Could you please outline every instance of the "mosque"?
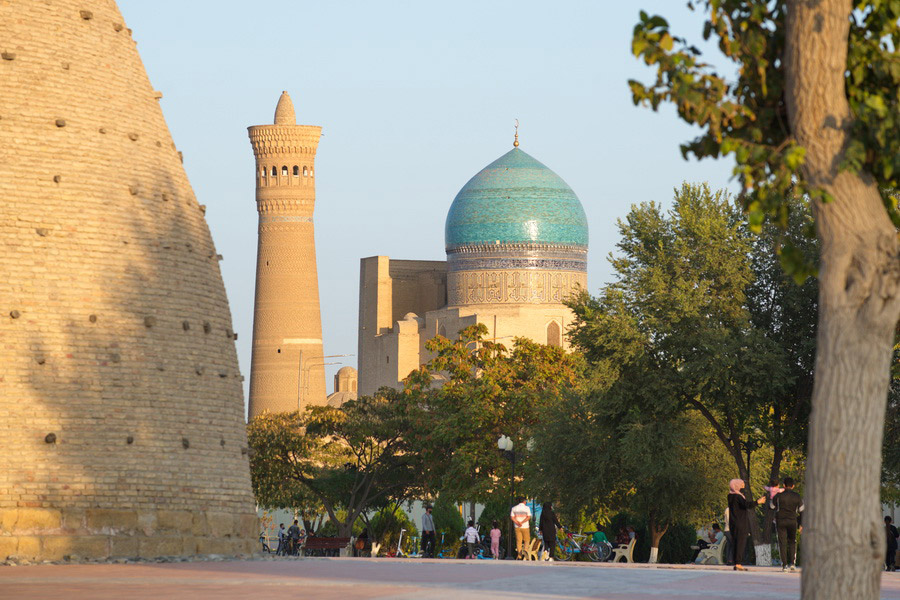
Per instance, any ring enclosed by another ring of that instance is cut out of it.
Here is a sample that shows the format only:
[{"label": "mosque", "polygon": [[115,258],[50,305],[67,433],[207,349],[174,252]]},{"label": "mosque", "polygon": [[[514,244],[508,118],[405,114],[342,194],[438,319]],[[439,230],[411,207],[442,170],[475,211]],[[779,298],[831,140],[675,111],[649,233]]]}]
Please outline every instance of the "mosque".
[{"label": "mosque", "polygon": [[473,176],[456,196],[446,217],[445,234],[446,261],[397,260],[382,255],[361,259],[358,346],[358,393],[371,394],[384,386],[397,387],[408,374],[430,359],[424,343],[438,335],[453,339],[463,328],[480,322],[487,327],[489,339],[511,346],[514,337],[524,337],[564,349],[568,346],[564,333],[575,316],[563,302],[573,293],[586,287],[588,228],[585,212],[575,193],[556,173],[519,148],[518,134],[511,150]]}]

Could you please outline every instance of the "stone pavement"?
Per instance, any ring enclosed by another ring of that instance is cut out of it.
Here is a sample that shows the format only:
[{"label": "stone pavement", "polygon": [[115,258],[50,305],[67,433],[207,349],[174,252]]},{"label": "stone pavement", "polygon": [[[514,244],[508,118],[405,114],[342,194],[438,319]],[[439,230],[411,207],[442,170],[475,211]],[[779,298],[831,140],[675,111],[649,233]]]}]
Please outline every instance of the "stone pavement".
[{"label": "stone pavement", "polygon": [[[416,600],[466,599],[542,599],[607,598],[612,600],[679,598],[779,600],[799,598],[799,574],[785,574],[773,568],[757,568],[741,574],[719,567],[575,564],[445,560],[304,558],[300,559],[177,563],[54,565],[0,567],[0,598],[29,598],[79,600],[145,599],[162,600],[205,600],[309,598],[320,600],[393,599]],[[900,600],[900,573],[884,573],[882,583],[882,598]]]}]

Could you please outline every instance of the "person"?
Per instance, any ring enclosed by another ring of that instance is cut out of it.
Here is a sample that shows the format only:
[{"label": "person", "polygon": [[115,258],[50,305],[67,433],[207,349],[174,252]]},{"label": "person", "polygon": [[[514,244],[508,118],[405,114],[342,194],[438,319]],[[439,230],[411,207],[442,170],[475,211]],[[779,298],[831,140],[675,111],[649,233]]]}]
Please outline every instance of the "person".
[{"label": "person", "polygon": [[615,539],[616,545],[628,545],[630,541],[630,537],[627,530],[624,524],[619,530],[617,534]]},{"label": "person", "polygon": [[294,519],[292,526],[288,528],[287,534],[290,539],[289,552],[292,555],[297,555],[299,548],[299,541],[301,536],[300,529],[298,525],[298,520]]},{"label": "person", "polygon": [[[747,500],[742,492],[746,483],[741,479],[736,478],[729,481],[729,493],[727,497],[729,516],[729,527],[735,547],[734,564],[733,570],[742,571],[747,570],[742,565],[747,539],[750,533],[750,520],[751,514],[755,507],[754,503]],[[765,502],[766,496],[762,496],[755,504],[761,504]]]},{"label": "person", "polygon": [[511,510],[510,517],[514,525],[517,557],[524,560],[527,555],[527,551],[530,546],[530,522],[532,517],[532,513],[530,509],[525,503],[525,497],[518,497],[516,505]]},{"label": "person", "polygon": [[553,561],[555,558],[557,542],[557,528],[562,528],[562,524],[553,510],[551,501],[543,503],[539,524],[539,529],[543,540],[544,548],[549,554],[549,560]]},{"label": "person", "polygon": [[434,521],[432,514],[433,507],[427,504],[425,508],[425,513],[422,517],[422,540],[423,556],[427,558],[433,558],[436,539]]},{"label": "person", "polygon": [[887,543],[887,548],[885,562],[885,569],[888,571],[895,571],[896,569],[895,559],[898,548],[898,538],[900,538],[897,527],[892,524],[892,518],[889,516],[885,516],[884,520],[885,524]]},{"label": "person", "polygon": [[734,541],[730,529],[730,516],[729,509],[726,507],[723,518],[725,543],[726,543],[725,550],[726,565],[734,565]]},{"label": "person", "polygon": [[634,540],[636,536],[636,531],[634,527],[632,526],[628,526],[626,530],[628,535],[629,541]]},{"label": "person", "polygon": [[365,550],[369,542],[369,536],[367,527],[363,529],[356,540],[355,547],[355,556],[360,557]]},{"label": "person", "polygon": [[785,490],[786,484],[785,480],[785,487],[781,487],[777,485],[777,480],[773,478],[769,480],[769,485],[763,487],[768,496],[770,501],[777,495]]},{"label": "person", "polygon": [[288,542],[288,538],[284,523],[279,523],[279,529],[277,533],[278,544],[277,546],[276,555],[285,555],[287,552]]},{"label": "person", "polygon": [[796,570],[796,536],[798,531],[802,531],[801,519],[804,506],[802,498],[794,489],[795,481],[790,477],[785,477],[783,490],[770,499],[769,507],[775,511],[775,519],[780,555],[782,559],[782,571],[790,570],[792,572]]},{"label": "person", "polygon": [[[611,545],[605,533],[601,529],[599,523],[595,527],[596,530],[592,533],[592,543],[597,547],[600,554],[602,556],[604,552],[603,551],[604,546],[611,549]],[[612,553],[610,550],[610,557]]]},{"label": "person", "polygon": [[501,532],[498,520],[493,520],[491,529],[489,533],[490,537],[491,545],[491,552],[494,559],[499,559],[499,545],[501,536]]},{"label": "person", "polygon": [[474,520],[469,520],[465,531],[464,536],[468,549],[468,553],[467,558],[472,559],[476,557],[475,548],[476,545],[479,541],[479,534],[474,525]]},{"label": "person", "polygon": [[697,544],[697,548],[694,553],[692,560],[692,562],[698,563],[701,550],[705,549],[722,541],[725,537],[718,523],[713,523],[710,530],[707,534],[707,539],[698,539]]}]

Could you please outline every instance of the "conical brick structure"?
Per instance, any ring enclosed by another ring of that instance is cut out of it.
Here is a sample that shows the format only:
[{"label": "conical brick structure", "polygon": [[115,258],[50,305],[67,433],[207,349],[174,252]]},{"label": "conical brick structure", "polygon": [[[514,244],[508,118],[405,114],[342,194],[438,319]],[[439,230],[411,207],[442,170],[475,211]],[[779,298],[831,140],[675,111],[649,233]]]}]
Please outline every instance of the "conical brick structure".
[{"label": "conical brick structure", "polygon": [[81,557],[182,555],[251,552],[258,530],[249,478],[243,400],[230,313],[214,247],[201,207],[195,198],[131,35],[113,0],[21,1],[0,3],[0,437],[0,558],[59,559],[67,555]]}]

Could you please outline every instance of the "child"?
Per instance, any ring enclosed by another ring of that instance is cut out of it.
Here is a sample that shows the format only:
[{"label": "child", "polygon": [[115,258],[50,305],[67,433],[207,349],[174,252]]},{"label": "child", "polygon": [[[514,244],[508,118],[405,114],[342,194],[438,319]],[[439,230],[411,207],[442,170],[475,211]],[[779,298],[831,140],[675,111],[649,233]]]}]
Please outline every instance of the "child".
[{"label": "child", "polygon": [[499,559],[499,544],[501,536],[501,532],[498,521],[494,520],[492,523],[492,529],[490,530],[491,550],[492,555],[494,559]]},{"label": "child", "polygon": [[465,531],[464,535],[468,548],[468,558],[470,559],[475,558],[475,545],[479,540],[479,535],[477,530],[474,526],[474,521],[469,520],[467,529]]},{"label": "child", "polygon": [[777,480],[771,478],[768,486],[764,486],[764,490],[768,493],[768,500],[770,501],[778,494],[784,491],[785,488],[781,487],[777,485]]}]

